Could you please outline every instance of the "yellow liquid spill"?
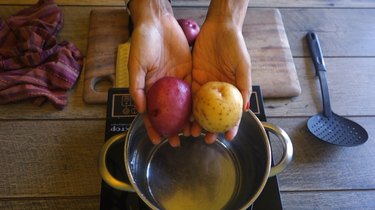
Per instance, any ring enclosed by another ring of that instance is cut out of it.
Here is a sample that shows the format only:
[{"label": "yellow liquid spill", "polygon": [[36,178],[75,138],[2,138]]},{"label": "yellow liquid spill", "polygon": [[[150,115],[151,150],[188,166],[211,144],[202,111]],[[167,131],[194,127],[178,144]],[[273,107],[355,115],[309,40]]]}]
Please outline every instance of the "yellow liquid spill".
[{"label": "yellow liquid spill", "polygon": [[233,198],[235,192],[238,179],[237,171],[233,159],[227,156],[221,156],[213,158],[216,160],[210,159],[211,158],[202,161],[206,168],[205,172],[194,175],[190,178],[185,180],[176,180],[175,189],[170,189],[168,195],[154,195],[159,202],[163,209],[170,210],[215,210],[224,208],[229,201]]}]

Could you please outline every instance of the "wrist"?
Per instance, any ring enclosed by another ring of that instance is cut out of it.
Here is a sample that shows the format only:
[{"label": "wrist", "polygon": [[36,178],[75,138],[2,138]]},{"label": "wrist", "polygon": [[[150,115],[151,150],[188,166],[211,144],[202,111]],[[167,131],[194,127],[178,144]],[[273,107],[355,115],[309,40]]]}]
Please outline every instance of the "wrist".
[{"label": "wrist", "polygon": [[243,24],[246,14],[249,1],[250,0],[211,0],[208,11],[206,19],[212,21],[224,22],[233,24],[241,28],[242,28]]},{"label": "wrist", "polygon": [[133,21],[135,26],[136,26],[143,23],[155,20],[160,19],[161,16],[174,14],[173,13],[172,7],[169,0],[132,0],[125,6],[127,6],[130,12],[132,20]]}]

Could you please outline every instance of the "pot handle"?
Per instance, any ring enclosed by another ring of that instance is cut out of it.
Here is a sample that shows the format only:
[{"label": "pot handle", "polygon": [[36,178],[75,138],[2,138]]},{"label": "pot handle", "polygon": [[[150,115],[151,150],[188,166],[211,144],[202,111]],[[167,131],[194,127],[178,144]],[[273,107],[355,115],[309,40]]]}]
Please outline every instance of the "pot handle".
[{"label": "pot handle", "polygon": [[269,131],[278,137],[278,139],[282,142],[283,150],[283,155],[280,161],[272,167],[271,168],[269,176],[270,177],[274,176],[278,174],[284,170],[291,161],[293,156],[293,148],[292,143],[288,135],[284,130],[277,126],[267,122],[262,122],[263,125],[266,130]]},{"label": "pot handle", "polygon": [[134,192],[134,190],[130,184],[124,182],[117,179],[111,175],[107,167],[106,160],[107,153],[109,149],[114,143],[119,141],[125,139],[126,135],[126,131],[125,133],[121,133],[114,136],[107,140],[104,145],[103,145],[99,155],[99,171],[103,179],[107,184],[116,189],[124,191]]}]

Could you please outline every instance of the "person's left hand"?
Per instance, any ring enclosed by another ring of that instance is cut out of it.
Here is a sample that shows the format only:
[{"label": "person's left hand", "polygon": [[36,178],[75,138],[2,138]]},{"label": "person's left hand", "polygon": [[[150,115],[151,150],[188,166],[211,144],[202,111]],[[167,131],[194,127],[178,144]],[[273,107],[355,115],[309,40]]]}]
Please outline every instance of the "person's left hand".
[{"label": "person's left hand", "polygon": [[[243,110],[246,111],[249,109],[249,101],[252,87],[251,84],[251,66],[250,57],[243,37],[241,28],[229,21],[216,20],[211,18],[205,21],[197,38],[193,50],[193,55],[192,88],[193,94],[204,84],[210,81],[218,81],[230,83],[237,87],[241,92],[243,99]],[[240,121],[239,121],[236,126],[225,133],[225,137],[227,140],[231,140],[236,136]],[[195,121],[191,129],[191,134],[194,136],[199,136],[203,128]],[[213,143],[217,137],[218,133],[207,133],[205,139],[206,143]]]}]

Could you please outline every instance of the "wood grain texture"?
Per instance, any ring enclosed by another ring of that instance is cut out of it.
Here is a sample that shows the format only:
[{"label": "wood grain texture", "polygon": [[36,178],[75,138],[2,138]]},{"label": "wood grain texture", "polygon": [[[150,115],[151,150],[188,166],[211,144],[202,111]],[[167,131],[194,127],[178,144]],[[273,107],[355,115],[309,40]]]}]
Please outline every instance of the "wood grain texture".
[{"label": "wood grain texture", "polygon": [[101,181],[97,167],[98,155],[101,147],[104,141],[105,120],[81,121],[68,121],[0,121],[0,166],[1,170],[0,177],[0,198],[32,197],[51,196],[77,196],[98,195],[100,192],[100,185]]},{"label": "wood grain texture", "polygon": [[[375,56],[375,45],[370,43],[374,43],[375,35],[375,25],[371,23],[375,21],[375,9],[350,9],[352,10],[343,9],[280,9],[286,33],[293,56],[297,57],[304,56],[309,56],[304,38],[307,31],[312,30],[317,32],[321,42],[324,55],[332,57],[343,56]],[[69,40],[76,44],[85,56],[87,48],[87,40],[89,29],[89,18],[91,10],[99,9],[103,9],[103,7],[88,6],[84,7],[76,6],[59,6],[62,10],[65,20],[64,27],[58,36],[59,40]],[[5,19],[26,6],[11,6],[7,5],[0,7],[0,18]],[[175,15],[181,17],[189,17],[192,11],[186,12],[175,7]],[[205,14],[202,14],[196,18],[203,21]],[[107,9],[121,9],[121,7],[104,7]]]},{"label": "wood grain texture", "polygon": [[[97,156],[104,141],[104,120],[67,120],[61,121],[49,120],[27,121],[0,121],[0,133],[9,135],[3,136],[0,141],[0,167],[2,171],[0,175],[0,198],[14,199],[26,197],[59,196],[91,196],[98,195],[100,186],[100,177],[97,171]],[[370,140],[363,145],[351,148],[332,146],[317,140],[308,134],[305,125],[307,118],[269,118],[268,121],[283,128],[291,137],[294,147],[294,158],[291,164],[282,173],[278,175],[281,191],[308,191],[343,190],[347,189],[356,190],[375,189],[375,166],[372,161],[375,154],[375,144],[373,140],[375,133],[375,117],[367,118],[357,117],[352,119],[363,125],[369,132]],[[275,154],[280,153],[279,148],[274,145],[273,149]]]},{"label": "wood grain texture", "polygon": [[[243,35],[249,52],[251,57],[252,78],[253,84],[261,86],[264,98],[286,97],[299,96],[301,89],[289,45],[281,16],[278,10],[272,9],[249,9],[246,16],[243,27]],[[207,9],[199,9],[175,8],[174,10],[176,18],[187,18],[187,17],[195,19],[199,25],[202,25],[205,19]]]},{"label": "wood grain texture", "polygon": [[282,194],[283,206],[285,210],[341,210],[345,209],[360,210],[371,210],[375,209],[375,190],[363,191],[353,191],[349,190],[347,191],[323,191],[301,192],[283,192]]},{"label": "wood grain texture", "polygon": [[[324,191],[298,192],[282,192],[283,207],[287,210],[331,210],[352,209],[371,210],[375,209],[374,196],[375,198],[375,191],[371,190],[369,191],[338,191],[340,192]],[[99,209],[99,197],[95,198],[92,198],[54,198],[40,199],[36,198],[28,200],[24,199],[18,199],[14,200],[10,199],[0,201],[0,208],[10,210],[22,210],[26,209],[31,210],[48,210],[53,209],[60,210],[64,210],[68,209],[73,210],[95,210]]]},{"label": "wood grain texture", "polygon": [[[330,49],[336,49],[335,45],[340,45],[341,51],[335,50],[328,54],[330,58],[326,58],[326,62],[328,69],[328,79],[330,87],[332,104],[334,110],[340,114],[349,115],[373,115],[374,106],[374,83],[371,82],[374,75],[375,60],[370,57],[350,57],[336,58],[342,53],[359,55],[369,51],[368,49],[373,48],[374,44],[354,45],[348,45],[337,39],[335,33],[319,32],[319,36],[322,44],[323,52],[326,56]],[[306,116],[319,112],[321,103],[318,81],[313,72],[312,65],[307,53],[304,37],[308,29],[298,29],[300,27],[295,24],[295,20],[292,15],[302,15],[298,10],[285,9],[281,11],[284,23],[293,55],[305,56],[306,59],[295,57],[294,59],[300,83],[302,87],[302,95],[291,99],[266,100],[267,112],[270,116]],[[0,113],[0,119],[19,119],[44,118],[48,119],[67,118],[105,118],[105,105],[90,105],[83,103],[83,76],[81,76],[81,80],[71,92],[68,106],[62,111],[57,111],[48,103],[41,108],[33,106],[28,102],[24,102],[8,105],[1,106]],[[71,40],[78,45],[84,54],[86,54],[88,30],[88,23],[90,11],[97,7],[81,7],[70,7],[63,10],[68,18],[61,33],[71,34]],[[337,9],[331,12],[340,17],[341,22],[335,24],[344,25],[355,25],[357,22],[351,17],[351,13],[346,10]],[[312,27],[310,29],[318,31],[318,24],[314,24],[318,19],[321,10],[308,10],[317,18],[310,18],[303,21],[307,25],[315,25],[316,28]],[[15,11],[20,7],[5,6],[0,8],[0,17],[8,16],[8,10]],[[374,26],[373,22],[361,21],[359,28],[370,28]],[[364,35],[366,30],[362,30],[362,33],[356,36],[362,36],[369,37],[375,30],[368,30],[369,35]],[[362,106],[358,101],[366,101],[366,106]],[[346,22],[344,16],[349,16]],[[364,94],[357,94],[357,92],[364,92]],[[372,19],[375,15],[367,17]],[[353,80],[359,80],[363,82],[356,82]],[[61,39],[66,38],[62,34]],[[77,23],[83,22],[82,26]],[[328,26],[330,22],[326,21]],[[16,112],[11,110],[19,110]]]},{"label": "wood grain texture", "polygon": [[[119,44],[124,43],[130,38],[129,25],[129,17],[127,13],[124,9],[103,9],[99,10],[92,10],[90,16],[89,34],[88,39],[87,56],[84,77],[85,78],[84,85],[84,93],[83,98],[85,102],[90,104],[107,103],[108,89],[115,86],[115,70],[117,50]],[[107,88],[99,89],[98,86],[105,81],[110,84]]]},{"label": "wood grain texture", "polygon": [[[347,116],[375,116],[375,95],[373,91],[375,87],[373,80],[375,77],[375,58],[326,58],[327,72],[327,79],[329,84],[329,88],[332,108],[337,114]],[[57,111],[51,104],[47,103],[41,107],[37,107],[29,102],[22,102],[5,105],[0,106],[0,119],[98,119],[105,119],[106,105],[91,105],[83,102],[83,76],[81,75],[80,80],[70,93],[68,105],[64,110]],[[310,58],[294,58],[295,63],[299,79],[302,89],[301,95],[288,99],[269,99],[265,100],[266,114],[271,117],[308,116],[314,115],[322,110],[322,103],[319,82],[314,69]]]},{"label": "wood grain texture", "polygon": [[293,56],[309,56],[307,45],[305,39],[306,31],[313,30],[318,34],[324,56],[338,57],[336,56],[345,57],[351,56],[358,57],[364,57],[375,56],[375,25],[373,24],[375,20],[375,9],[333,9],[285,9],[281,11],[285,27],[292,51]]},{"label": "wood grain texture", "polygon": [[[306,0],[302,1],[288,0],[250,0],[249,7],[306,7],[315,7],[319,8],[323,7],[336,8],[348,7],[355,8],[364,8],[375,7],[375,3],[371,0],[354,1],[350,0],[339,0],[341,1],[333,0]],[[173,0],[172,5],[177,6],[205,6],[209,5],[210,0]]]},{"label": "wood grain texture", "polygon": [[[375,85],[374,81],[375,75],[375,58],[326,58],[327,73],[327,77],[330,94],[330,100],[333,111],[340,115],[351,116],[364,116],[368,115],[375,116],[375,92],[374,94]],[[321,92],[318,78],[315,74],[315,70],[312,62],[310,58],[294,58],[300,82],[302,88],[302,92],[300,96],[289,99],[265,100],[266,112],[267,116],[310,116],[322,111],[322,105]]]},{"label": "wood grain texture", "polygon": [[[374,162],[375,152],[375,100],[374,87],[375,51],[374,28],[375,4],[373,0],[354,1],[348,0],[309,0],[305,1],[279,0],[250,0],[250,7],[282,7],[281,12],[302,90],[301,95],[290,99],[274,99],[265,101],[268,121],[285,129],[292,139],[294,147],[294,158],[291,164],[278,176],[284,209],[308,210],[355,209],[375,210],[375,167]],[[99,209],[100,177],[97,171],[97,156],[104,140],[105,105],[89,105],[83,102],[83,75],[80,80],[70,92],[69,103],[64,110],[58,111],[48,103],[38,108],[28,102],[23,102],[0,106],[0,209]],[[337,147],[316,140],[307,132],[306,123],[308,117],[322,110],[319,86],[303,37],[308,30],[314,30],[318,32],[326,58],[327,72],[333,110],[339,114],[347,116],[364,126],[369,133],[369,140],[363,145],[355,147]],[[65,16],[65,25],[59,36],[59,40],[67,39],[75,43],[86,56],[89,19],[90,10],[101,8],[122,8],[123,0],[111,0],[107,1],[93,0],[74,1],[70,0],[55,0],[60,4]],[[0,17],[4,18],[27,6],[36,2],[36,0],[0,0]],[[207,5],[209,0],[174,0],[173,5],[182,6]],[[273,148],[275,157],[281,157],[277,141],[273,139]]]},{"label": "wood grain texture", "polygon": [[30,198],[14,199],[4,199],[0,200],[0,209],[15,210],[26,210],[24,209],[33,210],[52,210],[50,209],[59,210],[98,210],[100,206],[100,196],[92,196],[90,197],[86,197],[68,198],[70,197],[62,198],[58,198],[54,197],[50,198],[36,198],[28,199]]},{"label": "wood grain texture", "polygon": [[[299,95],[301,90],[292,56],[281,17],[279,11],[274,9],[250,9],[247,13],[243,29],[243,35],[251,57],[252,76],[253,84],[262,86],[264,98],[286,97],[290,97]],[[94,10],[91,17],[90,24],[89,38],[85,76],[84,99],[86,103],[94,104],[97,103],[106,103],[107,99],[106,88],[102,91],[98,91],[94,88],[96,81],[105,80],[114,81],[116,53],[118,45],[125,42],[128,38],[129,34],[127,27],[128,14],[123,9],[111,10],[106,10]],[[207,9],[175,8],[174,11],[176,19],[189,17],[195,19],[200,26],[204,21]]]},{"label": "wood grain texture", "polygon": [[[308,0],[302,1],[280,0],[250,0],[249,6],[252,7],[314,7],[319,8],[323,7],[336,8],[343,8],[347,7],[354,8],[364,8],[375,7],[375,2],[371,0],[363,0],[359,1],[347,0],[339,0],[341,1],[333,0]],[[55,0],[60,5],[76,5],[85,6],[89,5],[94,6],[124,6],[124,0],[105,0],[107,1],[99,0],[82,0],[78,1],[72,0]],[[172,3],[173,6],[207,6],[211,0],[173,0]],[[5,5],[10,4],[26,5],[33,4],[37,2],[37,0],[20,0],[16,1],[12,0],[0,0],[0,5],[3,4]]]},{"label": "wood grain texture", "polygon": [[[317,139],[311,135],[306,127],[307,118],[268,118],[268,121],[283,128],[288,134],[293,142],[294,152],[293,161],[283,172],[278,175],[280,187],[281,191],[300,191],[305,190],[309,191],[334,190],[347,190],[345,189],[358,190],[375,189],[375,164],[372,163],[375,156],[375,117],[370,117],[366,118],[360,117],[355,117],[350,119],[362,125],[367,131],[369,135],[369,139],[365,144],[354,147],[342,147],[328,144]],[[274,143],[272,148],[275,155],[282,153],[280,145]]]}]

